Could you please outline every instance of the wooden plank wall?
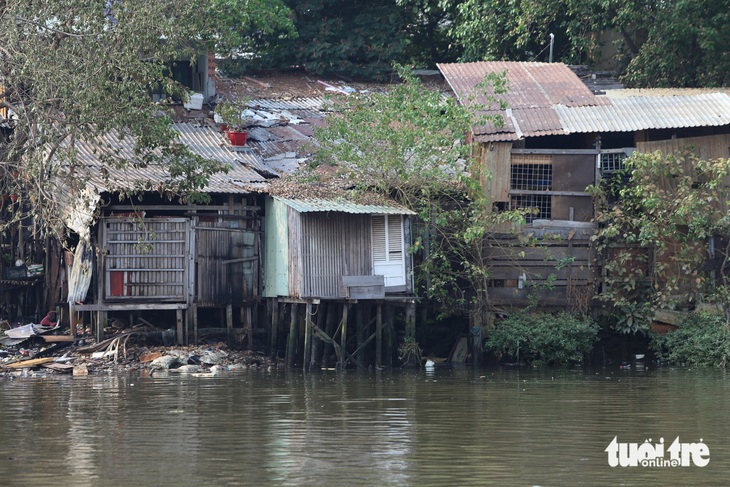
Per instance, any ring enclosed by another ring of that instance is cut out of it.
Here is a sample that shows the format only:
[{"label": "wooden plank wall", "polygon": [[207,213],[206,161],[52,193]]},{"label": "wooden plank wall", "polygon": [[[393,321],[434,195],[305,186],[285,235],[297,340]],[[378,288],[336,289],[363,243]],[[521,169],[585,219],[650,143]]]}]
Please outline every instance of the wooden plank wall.
[{"label": "wooden plank wall", "polygon": [[510,178],[510,167],[512,144],[511,142],[490,142],[492,143],[480,144],[478,151],[477,156],[482,168],[486,168],[488,172],[482,176],[482,184],[488,197],[494,202],[509,202]]},{"label": "wooden plank wall", "polygon": [[[370,216],[340,213],[324,213],[319,212],[302,214],[300,227],[301,237],[301,278],[302,288],[300,297],[339,298],[345,297],[345,291],[342,285],[342,276],[360,276],[372,274],[371,242],[370,237]],[[290,235],[293,233],[290,219]]]},{"label": "wooden plank wall", "polygon": [[218,306],[232,304],[238,306],[246,302],[251,302],[257,298],[259,293],[259,258],[260,220],[256,214],[257,210],[255,206],[237,204],[233,206],[230,215],[212,216],[200,216],[196,226],[197,301],[199,306]]},{"label": "wooden plank wall", "polygon": [[636,143],[638,152],[648,153],[660,150],[665,154],[676,153],[690,146],[694,148],[696,153],[702,158],[707,159],[711,159],[726,158],[730,157],[730,134],[718,134],[718,135],[673,139],[657,141],[641,142]]},{"label": "wooden plank wall", "polygon": [[144,298],[173,301],[185,301],[187,288],[186,283],[186,258],[188,223],[187,219],[177,218],[137,219],[132,218],[109,218],[104,220],[104,256],[105,298],[112,300],[130,300]]},{"label": "wooden plank wall", "polygon": [[587,238],[559,239],[542,239],[533,246],[522,245],[517,239],[503,239],[492,245],[488,251],[490,283],[489,295],[493,304],[497,306],[521,305],[527,304],[530,293],[539,295],[539,304],[545,305],[570,307],[580,304],[575,301],[587,299],[586,294],[593,296],[596,282],[600,274],[595,252]]}]

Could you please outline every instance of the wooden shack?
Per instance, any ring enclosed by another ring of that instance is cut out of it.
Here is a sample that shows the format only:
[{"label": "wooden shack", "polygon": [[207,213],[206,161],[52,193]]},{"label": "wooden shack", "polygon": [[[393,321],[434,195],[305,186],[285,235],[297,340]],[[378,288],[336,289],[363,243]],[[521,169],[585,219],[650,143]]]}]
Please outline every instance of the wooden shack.
[{"label": "wooden shack", "polygon": [[[88,253],[78,252],[71,270],[87,267],[93,272],[93,278],[82,285],[84,272],[70,273],[69,302],[71,314],[89,312],[100,338],[111,312],[133,321],[142,313],[157,313],[165,322],[157,323],[161,328],[175,328],[177,343],[196,343],[201,332],[223,331],[229,339],[252,340],[253,320],[261,289],[262,196],[256,191],[265,180],[266,171],[258,158],[249,152],[232,151],[222,144],[223,135],[210,127],[186,123],[174,124],[182,142],[197,154],[220,161],[228,166],[228,172],[213,175],[203,190],[211,198],[208,204],[192,204],[169,199],[159,193],[132,191],[133,197],[123,197],[124,189],[138,187],[140,182],[154,185],[162,183],[167,175],[164,167],[152,165],[124,170],[106,166],[111,177],[103,179],[93,171],[100,163],[94,147],[89,144],[78,143],[79,158],[90,172],[86,189],[91,198],[70,200],[68,224],[80,237],[79,250],[86,244],[92,248]],[[125,140],[115,141],[121,154],[132,150],[132,142]],[[115,181],[118,186],[111,187],[109,181]]]},{"label": "wooden shack", "polygon": [[[264,295],[276,305],[289,305],[291,319],[286,352],[290,362],[294,361],[298,331],[297,304],[306,304],[304,324],[304,365],[308,368],[319,359],[312,350],[312,334],[335,346],[339,364],[344,367],[349,358],[359,365],[365,365],[348,353],[348,315],[351,310],[357,319],[358,352],[362,352],[370,320],[363,321],[363,316],[369,316],[374,304],[376,329],[371,338],[381,337],[383,322],[382,305],[406,307],[413,321],[415,302],[413,292],[412,259],[408,250],[411,244],[410,210],[393,205],[364,205],[341,200],[295,199],[272,196],[266,198],[265,223],[265,258]],[[317,325],[311,319],[314,306],[328,309],[328,316],[323,312],[319,316],[323,321]],[[339,307],[336,313],[340,320],[336,330],[324,322],[335,313],[335,306]],[[376,364],[380,364],[381,338],[376,339]],[[272,350],[276,350],[277,324],[272,335]],[[340,343],[333,342],[335,333],[340,333]],[[282,311],[273,311],[274,320]]]},{"label": "wooden shack", "polygon": [[[495,211],[527,209],[525,227],[505,227],[495,234],[495,244],[490,253],[491,282],[490,297],[494,307],[524,306],[530,295],[538,295],[540,304],[585,308],[600,287],[603,264],[593,249],[591,242],[594,207],[587,187],[623,168],[623,162],[633,151],[672,150],[692,146],[704,157],[728,157],[730,126],[730,96],[726,90],[610,90],[601,95],[594,94],[568,67],[560,63],[504,62],[439,64],[439,69],[460,101],[465,104],[478,103],[489,114],[502,116],[503,125],[473,126],[473,139],[477,145],[475,156],[491,175],[482,183]],[[501,96],[508,108],[494,107],[479,89],[487,73],[506,73],[508,92]]]}]

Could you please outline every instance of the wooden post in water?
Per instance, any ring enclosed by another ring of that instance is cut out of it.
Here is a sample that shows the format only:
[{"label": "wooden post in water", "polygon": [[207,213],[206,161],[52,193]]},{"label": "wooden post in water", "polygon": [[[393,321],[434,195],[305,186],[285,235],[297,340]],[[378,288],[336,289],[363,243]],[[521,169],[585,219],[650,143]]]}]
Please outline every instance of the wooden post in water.
[{"label": "wooden post in water", "polygon": [[[319,340],[314,339],[314,336],[312,339],[311,350],[310,370],[319,370],[318,344]],[[313,315],[316,316],[316,320],[310,316],[310,328],[312,328],[315,323],[318,328],[322,329],[325,325],[324,324],[325,318],[322,313],[322,304],[321,300],[317,305],[316,310]],[[312,329],[312,333],[314,330]]]},{"label": "wooden post in water", "polygon": [[245,318],[245,324],[247,332],[248,350],[253,350],[253,323],[254,325],[253,316],[253,306],[247,306],[244,308]]},{"label": "wooden post in water", "polygon": [[375,362],[376,368],[382,367],[382,355],[383,335],[382,331],[383,325],[382,306],[381,302],[376,305],[376,357]]},{"label": "wooden post in water", "polygon": [[274,298],[267,301],[267,308],[270,313],[270,358],[274,359],[276,356],[277,344],[279,321],[279,309],[278,300]]},{"label": "wooden post in water", "polygon": [[291,312],[290,321],[290,327],[288,336],[286,361],[288,367],[292,366],[294,362],[294,358],[296,351],[297,325],[297,316],[298,306],[295,302],[290,305]]},{"label": "wooden post in water", "polygon": [[[362,346],[365,340],[364,321],[364,311],[365,305],[361,303],[355,307],[356,331],[356,343],[357,348],[356,359],[358,363],[363,365],[364,351]],[[357,368],[361,368],[361,365],[360,366]]]},{"label": "wooden post in water", "polygon": [[304,339],[303,362],[303,370],[306,372],[310,371],[312,352],[311,348],[312,344],[312,324],[311,320],[312,310],[312,301],[307,299],[305,311],[305,328]]},{"label": "wooden post in water", "polygon": [[[326,309],[319,312],[326,312],[325,331],[329,336],[333,337],[335,332],[336,311],[336,307],[334,303],[330,302],[326,307]],[[329,367],[330,365],[328,353],[335,348],[329,342],[325,342],[322,348],[322,357],[319,363],[324,367]]]},{"label": "wooden post in water", "polygon": [[346,352],[347,329],[348,313],[350,305],[349,303],[345,302],[342,308],[342,322],[340,342],[341,350],[344,352],[341,354],[340,365],[340,369],[344,372],[346,361],[344,350]]},{"label": "wooden post in water", "polygon": [[406,303],[405,318],[405,337],[415,339],[416,335],[416,308],[414,303]]},{"label": "wooden post in water", "polygon": [[393,363],[394,334],[394,310],[392,305],[386,305],[385,310],[384,328],[385,336],[384,338],[385,358],[384,362],[385,366],[391,367]]},{"label": "wooden post in water", "polygon": [[226,306],[226,321],[227,339],[227,343],[230,347],[233,343],[233,307],[231,303]]}]

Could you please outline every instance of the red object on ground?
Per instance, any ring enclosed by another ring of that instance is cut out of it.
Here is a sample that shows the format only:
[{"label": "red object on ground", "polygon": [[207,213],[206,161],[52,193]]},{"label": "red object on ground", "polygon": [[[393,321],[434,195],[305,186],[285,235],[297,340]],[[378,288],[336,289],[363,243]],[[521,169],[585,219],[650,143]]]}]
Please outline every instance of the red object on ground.
[{"label": "red object on ground", "polygon": [[56,314],[56,311],[51,311],[41,320],[40,325],[49,326],[55,326],[57,319],[56,321],[52,320],[54,319]]}]

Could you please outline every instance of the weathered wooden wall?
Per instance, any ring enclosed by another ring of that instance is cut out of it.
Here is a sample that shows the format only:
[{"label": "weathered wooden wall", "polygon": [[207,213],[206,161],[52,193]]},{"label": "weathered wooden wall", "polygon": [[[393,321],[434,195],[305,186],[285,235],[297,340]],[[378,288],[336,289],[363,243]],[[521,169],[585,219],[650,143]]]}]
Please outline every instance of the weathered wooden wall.
[{"label": "weathered wooden wall", "polygon": [[113,218],[105,218],[102,223],[104,267],[103,293],[105,300],[112,301],[146,300],[185,301],[187,294],[187,259],[189,220],[184,218]]},{"label": "weathered wooden wall", "polygon": [[[491,303],[496,306],[524,306],[531,295],[537,298],[539,305],[559,306],[575,308],[584,308],[589,305],[595,291],[596,282],[600,277],[600,266],[597,262],[595,252],[585,234],[571,236],[572,230],[561,230],[547,233],[529,245],[522,243],[516,239],[503,239],[495,242],[488,251],[490,283],[489,295]],[[550,235],[561,235],[560,239]]]},{"label": "weathered wooden wall", "polygon": [[257,221],[218,219],[212,221],[198,221],[195,226],[196,238],[196,298],[199,306],[240,305],[247,302],[252,302],[258,295],[259,290],[258,281],[259,233],[256,225],[251,225]]},{"label": "weathered wooden wall", "polygon": [[730,157],[730,134],[719,134],[717,135],[675,139],[645,142],[637,142],[637,150],[644,153],[649,153],[659,150],[666,154],[675,153],[685,149],[688,147],[692,147],[696,154],[702,158],[707,159],[711,159],[726,158]]},{"label": "weathered wooden wall", "polygon": [[510,167],[512,144],[511,142],[491,142],[493,143],[480,144],[478,148],[477,157],[482,168],[488,169],[482,176],[482,184],[488,196],[492,202],[509,202],[510,176]]}]

